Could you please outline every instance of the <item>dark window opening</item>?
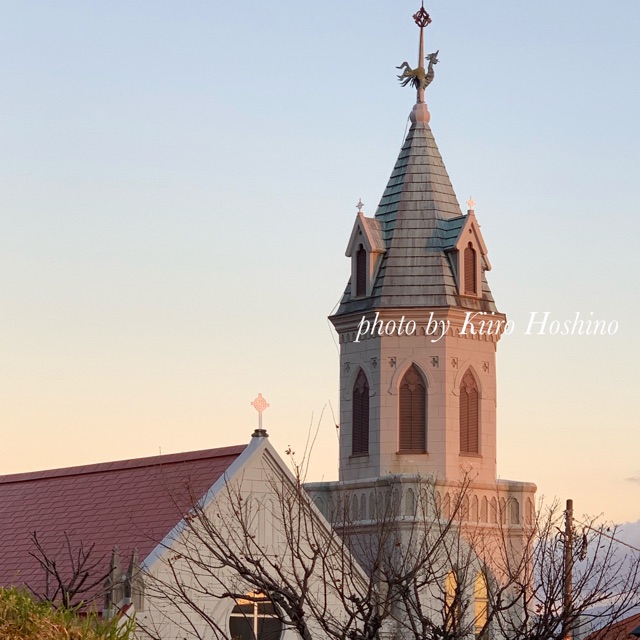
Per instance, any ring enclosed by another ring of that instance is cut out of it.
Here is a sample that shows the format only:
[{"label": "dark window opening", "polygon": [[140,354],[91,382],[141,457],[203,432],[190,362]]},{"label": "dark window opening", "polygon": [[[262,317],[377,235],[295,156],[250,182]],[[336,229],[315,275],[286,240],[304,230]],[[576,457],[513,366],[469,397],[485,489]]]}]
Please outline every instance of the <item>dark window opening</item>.
[{"label": "dark window opening", "polygon": [[356,253],[356,281],[355,294],[357,297],[366,296],[367,274],[367,258],[366,251],[361,243]]},{"label": "dark window opening", "polygon": [[464,252],[464,294],[477,294],[477,273],[476,252],[470,242]]},{"label": "dark window opening", "polygon": [[230,615],[229,628],[231,640],[279,640],[283,630],[283,625],[277,614],[273,603],[267,599],[253,601],[248,599],[239,600]]},{"label": "dark window opening", "polygon": [[360,369],[353,388],[352,427],[352,454],[366,454],[369,450],[369,387],[367,378],[362,369]]},{"label": "dark window opening", "polygon": [[427,406],[426,385],[422,376],[416,366],[412,365],[410,369],[406,372],[400,384],[399,395],[399,447],[401,452],[426,452],[426,410]]},{"label": "dark window opening", "polygon": [[460,391],[460,453],[479,453],[479,397],[477,384],[475,379],[471,372],[467,371],[462,380]]}]

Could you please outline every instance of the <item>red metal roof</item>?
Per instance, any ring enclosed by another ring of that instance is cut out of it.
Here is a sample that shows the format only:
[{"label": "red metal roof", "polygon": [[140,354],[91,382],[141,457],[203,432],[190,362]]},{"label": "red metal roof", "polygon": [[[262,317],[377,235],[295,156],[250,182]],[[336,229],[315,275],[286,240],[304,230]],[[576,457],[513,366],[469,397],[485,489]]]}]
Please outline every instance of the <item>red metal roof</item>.
[{"label": "red metal roof", "polygon": [[638,613],[624,618],[614,623],[596,631],[587,636],[586,640],[635,640],[631,632],[640,626],[640,613]]},{"label": "red metal roof", "polygon": [[114,544],[118,546],[123,569],[127,568],[133,548],[137,548],[141,562],[173,528],[194,502],[203,496],[245,449],[245,445],[179,454],[174,454],[46,471],[0,476],[0,586],[23,585],[42,591],[44,584],[44,573],[30,553],[34,551],[31,534],[36,533],[48,556],[58,558],[59,564],[65,567],[69,565],[65,544],[66,531],[76,552],[82,542],[85,550],[94,544],[91,560],[100,560],[106,573]]}]

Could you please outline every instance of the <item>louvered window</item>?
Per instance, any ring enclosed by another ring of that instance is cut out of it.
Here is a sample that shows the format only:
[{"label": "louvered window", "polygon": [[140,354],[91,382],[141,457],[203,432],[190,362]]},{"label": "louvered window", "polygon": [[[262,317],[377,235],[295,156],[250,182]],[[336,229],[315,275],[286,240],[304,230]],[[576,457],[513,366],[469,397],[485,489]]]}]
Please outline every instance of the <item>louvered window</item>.
[{"label": "louvered window", "polygon": [[361,243],[356,253],[356,297],[366,296],[367,272],[367,260],[366,251]]},{"label": "louvered window", "polygon": [[477,273],[476,252],[470,242],[464,252],[464,293],[473,295],[477,294]]},{"label": "louvered window", "polygon": [[352,418],[352,455],[369,453],[369,387],[367,379],[361,368],[354,384],[353,395]]},{"label": "louvered window", "polygon": [[426,388],[423,378],[416,366],[412,365],[401,380],[399,392],[399,447],[401,452],[426,452],[426,408],[427,403]]},{"label": "louvered window", "polygon": [[460,392],[460,449],[461,453],[479,453],[479,397],[477,384],[475,379],[471,372],[467,371],[463,377]]}]

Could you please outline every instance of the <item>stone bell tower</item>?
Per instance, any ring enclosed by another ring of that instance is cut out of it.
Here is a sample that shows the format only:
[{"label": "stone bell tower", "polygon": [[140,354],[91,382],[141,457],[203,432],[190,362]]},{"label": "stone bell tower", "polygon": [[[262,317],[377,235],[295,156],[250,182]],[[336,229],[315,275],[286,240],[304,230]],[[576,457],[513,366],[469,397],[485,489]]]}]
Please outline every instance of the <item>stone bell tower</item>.
[{"label": "stone bell tower", "polygon": [[374,217],[367,217],[360,204],[346,252],[351,261],[351,276],[337,311],[330,318],[340,338],[340,481],[361,481],[396,474],[429,474],[445,482],[456,482],[464,472],[471,472],[477,483],[496,483],[496,387],[495,350],[506,318],[496,307],[485,274],[491,268],[472,200],[463,214],[430,127],[430,114],[424,99],[425,88],[433,81],[438,52],[424,56],[424,32],[431,20],[423,7],[413,17],[420,30],[420,54],[416,70],[403,63],[400,82],[417,88],[417,100],[410,115],[411,125]]}]

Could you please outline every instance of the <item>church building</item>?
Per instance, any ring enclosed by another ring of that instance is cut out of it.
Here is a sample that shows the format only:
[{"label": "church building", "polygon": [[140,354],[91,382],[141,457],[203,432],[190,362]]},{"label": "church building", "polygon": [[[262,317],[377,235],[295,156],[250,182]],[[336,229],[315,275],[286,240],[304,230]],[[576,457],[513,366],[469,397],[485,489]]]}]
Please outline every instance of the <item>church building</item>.
[{"label": "church building", "polygon": [[[502,579],[491,552],[507,550],[502,562],[518,564],[535,519],[535,484],[497,478],[496,351],[506,320],[493,298],[486,275],[492,267],[472,200],[462,212],[431,129],[425,91],[434,79],[439,52],[424,55],[424,32],[432,20],[423,7],[413,16],[420,32],[418,66],[400,65],[400,82],[417,90],[408,132],[375,214],[368,217],[360,204],[345,253],[350,261],[350,277],[338,308],[330,318],[340,339],[339,479],[303,485],[273,449],[260,423],[267,404],[260,395],[255,404],[261,417],[250,444],[192,453],[0,477],[0,525],[4,538],[0,556],[0,586],[29,585],[44,598],[66,586],[60,567],[45,566],[56,554],[72,556],[78,546],[102,561],[90,586],[78,593],[106,616],[135,613],[140,638],[209,638],[243,640],[334,638],[327,619],[348,638],[411,637],[405,620],[412,615],[406,599],[393,593],[386,619],[397,623],[382,625],[377,605],[367,608],[362,600],[387,597],[370,578],[380,568],[370,551],[391,542],[391,560],[399,547],[412,557],[412,544],[431,544],[434,522],[440,539],[453,536],[456,556],[445,555],[442,573],[430,566],[432,584],[417,596],[429,603],[423,621],[433,620],[438,607],[445,618],[441,631],[451,637],[498,638],[487,630],[488,591]],[[314,615],[299,602],[303,584],[307,601],[323,598]],[[470,622],[466,631],[456,631],[455,625],[464,616]],[[441,636],[416,632],[414,638]],[[462,567],[461,554],[471,559]],[[460,614],[463,600],[470,609]]]}]

